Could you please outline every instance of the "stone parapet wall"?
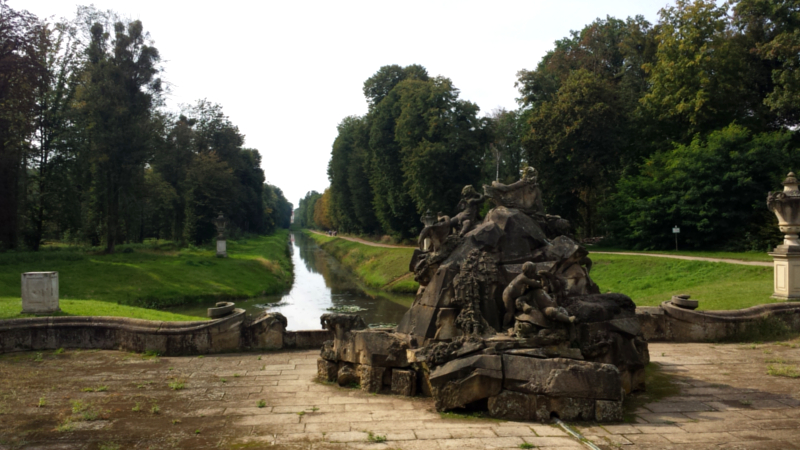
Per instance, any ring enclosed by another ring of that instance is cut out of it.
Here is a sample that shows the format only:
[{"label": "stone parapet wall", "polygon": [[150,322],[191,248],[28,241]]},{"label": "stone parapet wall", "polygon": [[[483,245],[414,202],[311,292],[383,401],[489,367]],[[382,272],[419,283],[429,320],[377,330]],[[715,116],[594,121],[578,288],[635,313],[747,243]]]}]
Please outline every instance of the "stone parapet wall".
[{"label": "stone parapet wall", "polygon": [[644,337],[649,342],[703,342],[732,340],[751,337],[772,331],[777,327],[781,327],[785,330],[800,332],[800,303],[778,303],[766,304],[738,310],[722,311],[703,311],[691,310],[678,307],[669,302],[665,302],[657,307],[637,307],[637,316],[641,325]]},{"label": "stone parapet wall", "polygon": [[237,309],[229,315],[211,321],[177,322],[167,322],[117,317],[69,316],[24,318],[0,321],[0,353],[19,351],[54,350],[59,348],[114,349],[139,352],[153,351],[163,355],[183,355],[217,353],[266,349],[264,350],[320,348],[325,340],[333,339],[332,333],[326,330],[286,331],[286,320],[281,314],[265,314],[253,320],[247,318],[244,310]]}]

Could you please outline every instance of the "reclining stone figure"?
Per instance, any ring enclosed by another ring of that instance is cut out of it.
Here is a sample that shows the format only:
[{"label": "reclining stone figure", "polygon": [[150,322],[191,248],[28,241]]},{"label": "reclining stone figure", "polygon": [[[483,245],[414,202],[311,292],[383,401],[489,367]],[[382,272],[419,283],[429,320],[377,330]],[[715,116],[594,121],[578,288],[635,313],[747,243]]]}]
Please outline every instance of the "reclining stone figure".
[{"label": "reclining stone figure", "polygon": [[546,293],[542,279],[546,277],[546,272],[535,273],[535,264],[527,261],[522,268],[522,272],[513,279],[503,292],[503,300],[506,311],[503,322],[504,327],[511,326],[518,308],[522,314],[528,314],[535,308],[543,313],[547,319],[565,323],[572,323],[576,320],[574,316],[569,316],[565,309],[559,306],[556,301]]}]

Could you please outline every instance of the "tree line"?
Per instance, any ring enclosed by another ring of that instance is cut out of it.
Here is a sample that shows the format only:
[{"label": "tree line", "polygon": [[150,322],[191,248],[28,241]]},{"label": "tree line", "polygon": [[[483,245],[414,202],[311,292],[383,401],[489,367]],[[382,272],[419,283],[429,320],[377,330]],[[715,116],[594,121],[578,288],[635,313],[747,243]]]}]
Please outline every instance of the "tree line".
[{"label": "tree line", "polygon": [[160,54],[140,21],[124,19],[113,12],[80,6],[74,20],[44,21],[27,12],[12,9],[4,0],[0,0],[0,249],[28,248],[37,251],[45,238],[104,246],[110,254],[120,242],[140,242],[147,238],[170,239],[180,243],[200,243],[211,239],[216,231],[211,220],[221,212],[229,218],[233,231],[268,233],[279,227],[289,227],[292,207],[278,187],[265,183],[259,150],[244,147],[244,136],[224,113],[221,106],[203,99],[174,113],[163,108],[168,85],[164,82]]},{"label": "tree line", "polygon": [[533,69],[518,71],[518,110],[496,110],[481,118],[477,105],[462,99],[450,79],[430,76],[422,66],[384,66],[363,84],[369,112],[341,120],[333,146],[328,171],[330,186],[323,194],[309,192],[297,212],[319,209],[303,216],[306,225],[349,232],[411,237],[420,231],[419,217],[427,210],[453,215],[462,186],[515,181],[525,165],[537,168],[547,211],[571,220],[580,237],[602,236],[632,248],[668,248],[673,245],[672,226],[681,226],[681,241],[689,247],[764,250],[781,236],[764,202],[767,191],[776,189],[788,170],[798,170],[797,127],[800,116],[800,0],[736,0],[719,5],[713,0],[679,0],[661,10],[657,24],[640,17],[598,19],[557,42]]}]

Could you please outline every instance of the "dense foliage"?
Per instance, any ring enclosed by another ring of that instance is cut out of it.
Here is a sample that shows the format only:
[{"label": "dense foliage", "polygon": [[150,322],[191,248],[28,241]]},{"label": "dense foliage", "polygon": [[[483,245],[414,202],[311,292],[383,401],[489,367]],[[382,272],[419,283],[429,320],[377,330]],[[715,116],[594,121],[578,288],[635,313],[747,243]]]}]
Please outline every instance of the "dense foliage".
[{"label": "dense foliage", "polygon": [[345,117],[334,142],[328,172],[331,185],[317,215],[310,215],[307,225],[359,233],[387,233],[403,238],[418,232],[420,215],[427,209],[453,215],[462,186],[472,183],[476,188],[495,179],[509,184],[518,178],[520,169],[529,164],[538,169],[547,212],[570,219],[580,237],[607,236],[621,244],[638,248],[666,248],[674,245],[671,227],[680,225],[684,244],[695,248],[764,249],[779,239],[772,215],[765,209],[766,192],[777,189],[788,171],[800,169],[796,131],[800,115],[800,0],[737,0],[720,4],[712,0],[679,0],[661,10],[659,22],[653,25],[642,17],[599,19],[557,42],[534,68],[518,72],[519,110],[498,110],[479,118],[477,106],[461,99],[449,79],[429,76],[422,66],[384,66],[363,85],[370,111],[362,117]]},{"label": "dense foliage", "polygon": [[124,20],[111,12],[83,6],[73,21],[51,22],[10,8],[4,0],[0,0],[0,211],[0,249],[18,248],[21,244],[36,251],[45,238],[103,245],[112,254],[117,243],[138,242],[151,237],[198,243],[211,239],[215,231],[211,221],[221,211],[229,218],[233,231],[268,233],[279,227],[289,227],[292,207],[279,188],[265,183],[259,150],[244,148],[244,136],[223,112],[221,106],[202,100],[175,113],[163,110],[165,87],[160,57],[141,21]]}]

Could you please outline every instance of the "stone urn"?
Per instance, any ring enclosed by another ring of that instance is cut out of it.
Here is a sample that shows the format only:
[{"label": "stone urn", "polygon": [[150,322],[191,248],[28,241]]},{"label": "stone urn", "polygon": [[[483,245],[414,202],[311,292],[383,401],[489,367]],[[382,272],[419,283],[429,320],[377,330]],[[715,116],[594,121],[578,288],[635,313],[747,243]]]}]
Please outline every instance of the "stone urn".
[{"label": "stone urn", "polygon": [[780,230],[785,234],[783,244],[775,248],[774,252],[770,253],[774,260],[774,293],[772,297],[787,300],[795,300],[800,299],[800,241],[797,236],[800,231],[800,192],[797,179],[794,173],[790,172],[782,184],[784,187],[783,191],[769,192],[767,199],[768,208],[777,216]]},{"label": "stone urn", "polygon": [[800,233],[800,192],[797,179],[794,173],[790,172],[782,184],[784,187],[783,191],[769,192],[767,200],[768,208],[777,216],[780,230],[785,233],[784,240],[784,246],[800,246],[800,240],[798,240],[798,233]]}]

